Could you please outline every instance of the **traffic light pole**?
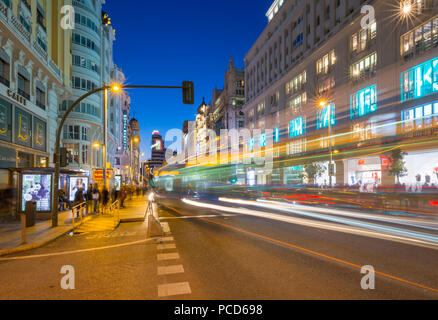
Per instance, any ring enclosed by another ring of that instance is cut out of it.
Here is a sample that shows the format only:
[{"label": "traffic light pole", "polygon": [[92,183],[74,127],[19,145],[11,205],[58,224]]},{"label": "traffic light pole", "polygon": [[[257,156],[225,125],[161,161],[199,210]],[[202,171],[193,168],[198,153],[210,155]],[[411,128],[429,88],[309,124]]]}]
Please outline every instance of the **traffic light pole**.
[{"label": "traffic light pole", "polygon": [[[73,103],[64,114],[58,127],[56,136],[55,151],[55,168],[53,188],[54,188],[52,203],[52,227],[57,227],[58,223],[59,190],[60,165],[60,155],[61,133],[66,120],[70,114],[80,102],[92,95],[101,91],[115,89],[111,86],[105,86],[103,87],[97,88],[89,92],[82,96]],[[183,82],[183,86],[156,86],[134,85],[122,85],[118,87],[119,90],[124,89],[136,89],[140,88],[159,89],[183,89],[183,102],[186,104],[194,104],[194,86],[192,82]],[[106,163],[104,163],[104,172],[106,168]]]}]

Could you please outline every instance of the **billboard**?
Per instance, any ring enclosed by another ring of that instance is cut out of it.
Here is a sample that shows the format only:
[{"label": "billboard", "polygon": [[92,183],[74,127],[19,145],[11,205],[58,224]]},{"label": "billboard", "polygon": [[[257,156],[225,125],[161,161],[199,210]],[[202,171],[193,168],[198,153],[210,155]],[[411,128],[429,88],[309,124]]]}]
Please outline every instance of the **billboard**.
[{"label": "billboard", "polygon": [[52,179],[51,175],[33,174],[24,174],[22,177],[22,210],[25,211],[25,206],[27,201],[31,201],[33,200],[37,202],[37,211],[44,212],[51,211],[51,187]]},{"label": "billboard", "polygon": [[120,175],[116,175],[115,178],[115,189],[116,191],[120,191],[121,190],[122,182],[122,176]]},{"label": "billboard", "polygon": [[88,181],[89,181],[88,177],[72,177],[74,176],[70,177],[69,192],[69,199],[70,201],[74,201],[76,193],[79,189],[83,189],[84,196],[87,193],[88,189]]}]

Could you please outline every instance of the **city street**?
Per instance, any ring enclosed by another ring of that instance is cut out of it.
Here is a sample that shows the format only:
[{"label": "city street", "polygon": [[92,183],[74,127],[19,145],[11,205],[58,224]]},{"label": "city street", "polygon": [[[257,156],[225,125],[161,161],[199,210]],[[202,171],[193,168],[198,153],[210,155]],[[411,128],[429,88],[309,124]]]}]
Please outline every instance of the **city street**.
[{"label": "city street", "polygon": [[[398,241],[379,239],[379,235],[369,236],[343,232],[313,227],[231,212],[236,209],[251,208],[247,205],[227,206],[229,212],[222,211],[224,204],[210,202],[210,206],[219,205],[221,210],[197,207],[178,200],[160,199],[160,219],[167,234],[162,238],[146,239],[147,227],[145,222],[123,223],[115,230],[94,232],[90,228],[87,233],[65,236],[44,247],[18,255],[0,258],[0,273],[4,275],[0,292],[0,299],[226,299],[437,299],[438,279],[436,275],[438,256],[436,243],[418,245],[405,239]],[[60,285],[61,277],[60,270],[63,265],[73,266],[75,271],[75,290],[63,290]],[[362,290],[361,285],[362,274],[360,268],[366,265],[373,266],[376,271],[375,290]],[[437,236],[436,224],[422,223],[420,227],[397,224],[397,228]],[[371,223],[395,227],[395,223],[383,223],[375,220]],[[207,202],[193,199],[194,204]]]}]

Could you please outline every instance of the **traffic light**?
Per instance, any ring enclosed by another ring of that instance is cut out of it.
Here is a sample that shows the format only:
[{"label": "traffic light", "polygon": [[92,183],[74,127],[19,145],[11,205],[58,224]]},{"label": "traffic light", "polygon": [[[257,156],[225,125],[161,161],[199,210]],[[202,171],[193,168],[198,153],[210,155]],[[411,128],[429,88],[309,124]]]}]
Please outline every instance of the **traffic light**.
[{"label": "traffic light", "polygon": [[67,149],[65,148],[61,148],[60,151],[60,167],[63,168],[68,166],[69,162],[69,154]]},{"label": "traffic light", "polygon": [[194,104],[194,83],[189,81],[184,81],[183,84],[183,103],[186,104]]}]

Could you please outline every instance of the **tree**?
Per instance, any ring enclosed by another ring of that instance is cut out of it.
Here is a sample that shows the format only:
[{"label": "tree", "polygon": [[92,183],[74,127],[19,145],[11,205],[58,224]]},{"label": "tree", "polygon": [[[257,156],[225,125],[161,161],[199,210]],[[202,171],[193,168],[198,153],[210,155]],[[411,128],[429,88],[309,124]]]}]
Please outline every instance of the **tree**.
[{"label": "tree", "polygon": [[326,170],[326,168],[321,164],[317,163],[313,163],[309,165],[305,165],[305,167],[304,169],[307,175],[308,180],[314,185],[316,184],[316,178],[321,177],[323,177],[322,176]]},{"label": "tree", "polygon": [[389,174],[395,176],[397,179],[397,184],[400,185],[400,178],[406,176],[408,172],[404,158],[404,157],[408,154],[404,152],[399,148],[392,150],[391,155],[389,156],[391,163],[390,167],[389,168]]}]

